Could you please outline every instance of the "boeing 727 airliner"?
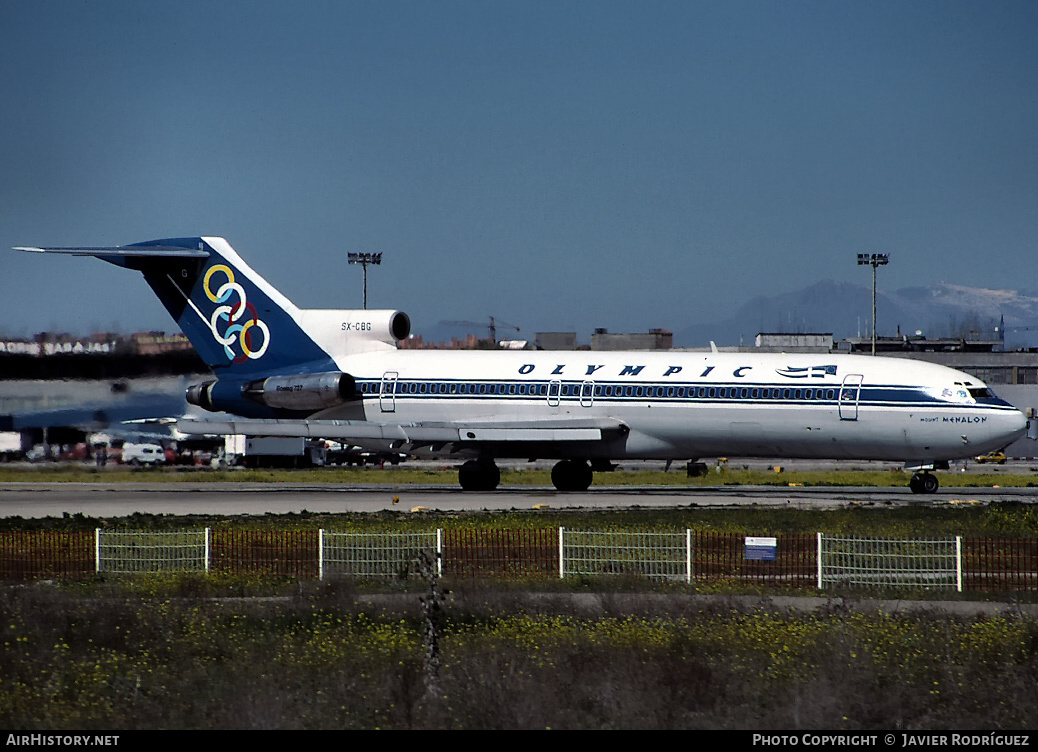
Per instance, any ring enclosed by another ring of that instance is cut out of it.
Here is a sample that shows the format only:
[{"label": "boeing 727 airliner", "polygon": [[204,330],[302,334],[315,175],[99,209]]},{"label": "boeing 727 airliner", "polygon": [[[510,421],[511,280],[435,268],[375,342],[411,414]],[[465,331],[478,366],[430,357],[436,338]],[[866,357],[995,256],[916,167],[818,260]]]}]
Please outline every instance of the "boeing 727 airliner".
[{"label": "boeing 727 airliner", "polygon": [[246,264],[222,237],[197,237],[160,240],[120,247],[20,248],[16,250],[88,255],[141,272],[216,377],[188,389],[187,400],[195,406],[236,416],[229,420],[179,419],[177,429],[190,433],[302,436],[345,441],[373,450],[469,456],[458,474],[463,490],[492,490],[500,483],[496,458],[557,458],[551,480],[560,491],[586,490],[595,470],[625,459],[691,459],[720,456],[893,460],[914,471],[909,485],[914,492],[935,493],[939,483],[930,471],[951,461],[1000,449],[1025,434],[1026,417],[971,375],[927,362],[837,354],[769,354],[677,352],[429,351],[396,349],[411,329],[407,314],[393,310],[300,310]]}]

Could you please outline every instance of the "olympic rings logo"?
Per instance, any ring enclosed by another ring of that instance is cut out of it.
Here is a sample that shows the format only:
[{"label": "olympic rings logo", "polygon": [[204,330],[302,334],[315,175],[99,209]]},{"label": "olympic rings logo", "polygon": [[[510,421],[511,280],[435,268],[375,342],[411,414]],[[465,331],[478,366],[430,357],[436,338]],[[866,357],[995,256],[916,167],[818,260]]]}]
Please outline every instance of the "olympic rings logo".
[{"label": "olympic rings logo", "polygon": [[[212,302],[218,304],[209,321],[210,328],[216,341],[224,346],[227,357],[235,363],[240,363],[248,359],[258,359],[265,353],[269,344],[269,330],[266,324],[258,318],[255,307],[247,301],[246,293],[243,287],[235,282],[233,271],[227,265],[217,264],[208,269],[203,280],[203,288],[206,295]],[[212,286],[212,279],[216,274],[221,274],[227,279],[213,293]],[[262,344],[256,348],[255,343],[257,329],[262,335]],[[237,341],[240,346],[241,354],[237,356],[231,347]],[[225,304],[235,295],[236,299],[233,305]]]}]

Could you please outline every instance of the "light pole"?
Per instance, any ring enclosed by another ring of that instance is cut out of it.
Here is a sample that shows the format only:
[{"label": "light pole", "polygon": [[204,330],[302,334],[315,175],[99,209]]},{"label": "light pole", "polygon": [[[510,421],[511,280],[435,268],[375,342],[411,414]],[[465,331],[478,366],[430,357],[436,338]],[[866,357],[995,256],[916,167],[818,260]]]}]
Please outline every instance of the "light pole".
[{"label": "light pole", "polygon": [[376,253],[348,253],[348,264],[361,264],[363,267],[363,308],[367,309],[367,266],[370,264],[381,265],[382,252]]},{"label": "light pole", "polygon": [[876,267],[888,264],[889,260],[889,254],[870,254],[860,253],[856,255],[858,265],[868,265],[872,267],[872,274],[873,278],[872,285],[872,355],[876,356],[876,343],[877,339],[876,332]]}]

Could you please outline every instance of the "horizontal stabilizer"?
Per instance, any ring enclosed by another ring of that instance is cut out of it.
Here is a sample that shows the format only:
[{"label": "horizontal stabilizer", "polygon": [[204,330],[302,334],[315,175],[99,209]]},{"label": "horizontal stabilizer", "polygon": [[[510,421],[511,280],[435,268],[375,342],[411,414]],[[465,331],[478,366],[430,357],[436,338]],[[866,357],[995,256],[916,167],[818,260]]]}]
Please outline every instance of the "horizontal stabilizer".
[{"label": "horizontal stabilizer", "polygon": [[208,251],[203,250],[168,246],[147,246],[143,247],[121,246],[114,247],[13,247],[17,251],[41,253],[54,253],[83,256],[116,256],[150,258],[159,257],[182,258],[206,258],[210,255]]}]

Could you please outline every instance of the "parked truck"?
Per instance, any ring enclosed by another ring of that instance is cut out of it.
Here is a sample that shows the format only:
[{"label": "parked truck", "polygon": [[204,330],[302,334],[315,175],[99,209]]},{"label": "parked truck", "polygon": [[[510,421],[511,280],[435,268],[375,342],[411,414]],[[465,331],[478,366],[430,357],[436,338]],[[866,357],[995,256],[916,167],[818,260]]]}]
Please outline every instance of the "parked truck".
[{"label": "parked truck", "polygon": [[246,439],[244,450],[244,464],[248,467],[284,467],[295,468],[324,466],[327,461],[327,449],[323,441],[296,437],[251,437]]},{"label": "parked truck", "polygon": [[2,431],[0,434],[0,460],[7,461],[22,459],[24,455],[21,433],[16,431]]}]

